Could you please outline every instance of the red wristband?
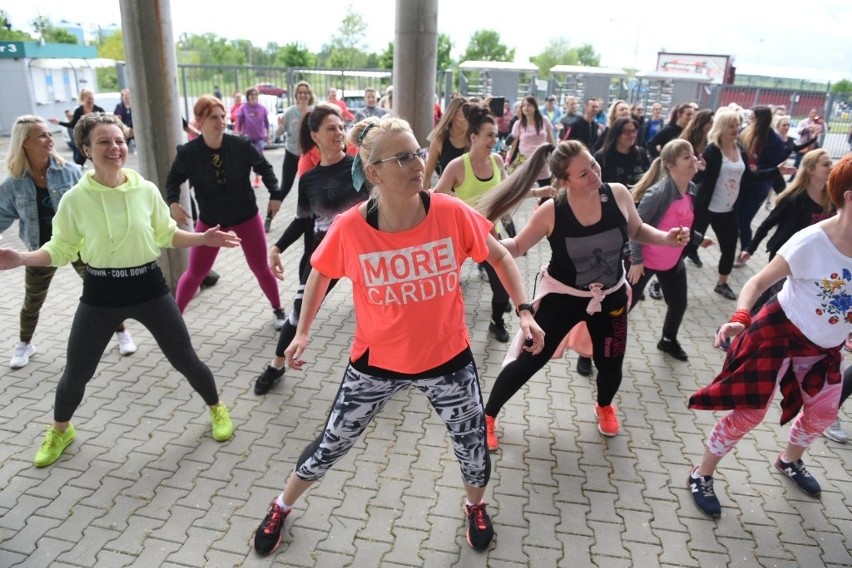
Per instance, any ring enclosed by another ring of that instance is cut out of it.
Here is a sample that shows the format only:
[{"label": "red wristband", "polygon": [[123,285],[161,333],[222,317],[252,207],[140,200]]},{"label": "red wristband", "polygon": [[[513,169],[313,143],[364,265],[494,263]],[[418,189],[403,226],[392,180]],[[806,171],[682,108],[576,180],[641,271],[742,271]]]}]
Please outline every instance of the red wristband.
[{"label": "red wristband", "polygon": [[729,321],[732,323],[738,323],[742,324],[746,328],[750,327],[751,321],[751,317],[750,310],[743,308],[735,311],[731,316]]}]

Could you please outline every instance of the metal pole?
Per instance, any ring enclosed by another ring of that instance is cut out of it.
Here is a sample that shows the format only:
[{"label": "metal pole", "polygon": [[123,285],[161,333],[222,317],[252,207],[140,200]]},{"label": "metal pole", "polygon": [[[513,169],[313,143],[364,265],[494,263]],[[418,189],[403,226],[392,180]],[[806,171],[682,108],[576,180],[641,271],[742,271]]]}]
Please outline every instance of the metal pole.
[{"label": "metal pole", "polygon": [[435,100],[435,87],[437,63],[437,26],[438,0],[421,0],[414,2],[403,0],[396,0],[396,24],[394,58],[394,96],[393,111],[410,123],[417,139],[421,145],[425,145],[426,137],[433,127],[433,108]]},{"label": "metal pole", "polygon": [[[182,129],[178,98],[175,51],[169,0],[153,0],[142,2],[134,0],[120,0],[122,25],[130,84],[134,94],[134,130],[138,148],[140,171],[143,177],[157,184],[164,195],[166,177],[176,153],[176,146],[182,142]],[[186,266],[187,255],[185,250],[166,249],[159,261],[167,282],[174,289]],[[189,210],[189,192],[184,188],[181,199],[182,206]]]}]

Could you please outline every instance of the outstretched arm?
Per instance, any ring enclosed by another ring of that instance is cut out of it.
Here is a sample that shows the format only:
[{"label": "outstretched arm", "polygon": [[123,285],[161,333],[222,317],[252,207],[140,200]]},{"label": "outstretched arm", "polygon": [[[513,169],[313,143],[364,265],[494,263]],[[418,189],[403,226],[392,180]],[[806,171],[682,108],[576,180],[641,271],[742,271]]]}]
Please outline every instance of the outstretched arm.
[{"label": "outstretched arm", "polygon": [[295,336],[285,351],[285,357],[290,368],[300,370],[306,362],[301,357],[308,345],[310,328],[322,303],[331,278],[312,268],[305,286],[302,308]]}]

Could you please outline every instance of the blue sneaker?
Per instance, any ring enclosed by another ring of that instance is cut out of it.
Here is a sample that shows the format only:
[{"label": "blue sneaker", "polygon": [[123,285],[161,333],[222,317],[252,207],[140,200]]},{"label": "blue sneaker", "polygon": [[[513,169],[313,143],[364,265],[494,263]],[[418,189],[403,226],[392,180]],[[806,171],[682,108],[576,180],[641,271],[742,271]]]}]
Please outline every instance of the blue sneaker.
[{"label": "blue sneaker", "polygon": [[721,515],[721,506],[714,490],[714,481],[712,476],[706,476],[692,477],[697,467],[689,474],[688,484],[695,503],[700,510],[707,515],[713,518],[719,518]]},{"label": "blue sneaker", "polygon": [[801,459],[794,462],[788,462],[782,461],[780,454],[775,464],[776,468],[790,478],[796,485],[800,489],[807,494],[814,497],[818,497],[821,492],[821,487],[814,477],[806,469]]}]

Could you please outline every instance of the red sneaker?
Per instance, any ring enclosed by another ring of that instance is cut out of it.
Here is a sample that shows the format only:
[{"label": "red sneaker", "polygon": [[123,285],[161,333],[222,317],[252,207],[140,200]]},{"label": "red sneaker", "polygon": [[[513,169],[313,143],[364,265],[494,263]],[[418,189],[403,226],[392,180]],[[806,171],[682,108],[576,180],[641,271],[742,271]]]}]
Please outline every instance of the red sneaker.
[{"label": "red sneaker", "polygon": [[598,428],[601,434],[605,436],[612,437],[617,435],[620,429],[618,419],[615,413],[617,409],[615,405],[599,406],[596,402],[595,407],[595,413],[598,419]]},{"label": "red sneaker", "polygon": [[499,445],[498,439],[496,433],[496,417],[486,416],[486,436],[487,446],[490,451],[494,451],[498,449]]}]

